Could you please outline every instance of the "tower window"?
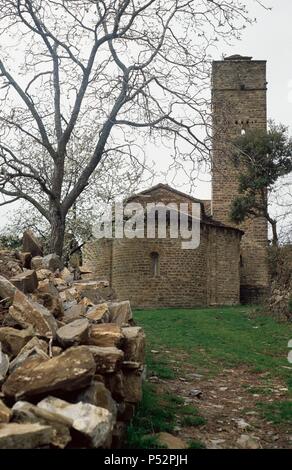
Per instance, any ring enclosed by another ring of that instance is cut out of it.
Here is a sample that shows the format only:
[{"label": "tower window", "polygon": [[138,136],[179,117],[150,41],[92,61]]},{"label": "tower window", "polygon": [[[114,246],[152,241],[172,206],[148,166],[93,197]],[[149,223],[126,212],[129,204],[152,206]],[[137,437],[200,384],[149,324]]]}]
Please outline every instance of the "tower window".
[{"label": "tower window", "polygon": [[157,252],[153,252],[150,254],[151,262],[151,275],[155,277],[159,275],[160,268],[159,263],[159,255]]},{"label": "tower window", "polygon": [[241,131],[241,135],[245,135],[246,133],[245,129],[242,128]]}]

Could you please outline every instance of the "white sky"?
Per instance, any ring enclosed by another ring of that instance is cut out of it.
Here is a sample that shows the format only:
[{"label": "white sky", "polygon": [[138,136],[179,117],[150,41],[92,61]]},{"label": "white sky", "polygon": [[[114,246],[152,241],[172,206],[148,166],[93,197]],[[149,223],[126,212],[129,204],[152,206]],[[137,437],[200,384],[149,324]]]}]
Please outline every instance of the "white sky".
[{"label": "white sky", "polygon": [[[266,5],[271,6],[273,11],[265,11],[259,5],[255,5],[251,10],[251,17],[257,18],[257,23],[247,27],[242,36],[242,40],[235,42],[231,47],[224,44],[218,45],[218,54],[214,53],[214,59],[220,60],[223,54],[226,55],[236,54],[252,56],[255,60],[267,60],[267,73],[268,89],[267,93],[268,107],[268,118],[284,124],[290,127],[290,133],[292,133],[292,29],[291,25],[292,13],[292,0],[266,0]],[[210,198],[210,183],[202,183],[198,182],[196,196],[202,198]]]},{"label": "white sky", "polygon": [[[235,54],[252,56],[256,60],[267,60],[267,72],[268,90],[267,92],[268,118],[284,124],[290,127],[290,133],[292,133],[292,30],[291,26],[292,10],[292,0],[265,0],[266,6],[272,7],[272,11],[265,10],[253,1],[250,10],[250,17],[257,19],[256,23],[247,26],[240,41],[234,41],[230,46],[220,42],[217,49],[213,55],[213,60],[220,60],[223,56]],[[196,188],[193,195],[202,199],[211,199],[211,183],[209,174],[201,174],[195,184]],[[188,192],[189,184],[186,177],[185,181],[181,181],[179,189]]]},{"label": "white sky", "polygon": [[[240,54],[245,55],[249,55],[258,60],[267,60],[268,100],[268,116],[278,122],[282,122],[292,128],[292,29],[291,25],[292,13],[292,0],[265,0],[266,4],[273,7],[273,11],[265,11],[255,3],[250,9],[250,17],[257,17],[257,23],[247,27],[242,36],[242,40],[235,42],[231,47],[224,44],[219,44],[217,52],[214,51],[214,59],[221,59],[222,55]],[[204,182],[197,181],[195,196],[202,198],[210,198],[210,182]],[[12,206],[0,207],[0,228],[4,226],[7,220],[7,213],[14,207]],[[187,181],[182,181],[181,190],[187,190],[188,186]],[[208,181],[209,177],[206,174],[202,179]],[[163,168],[163,154],[165,151],[163,149],[161,165]],[[163,177],[158,179],[163,182]]]}]

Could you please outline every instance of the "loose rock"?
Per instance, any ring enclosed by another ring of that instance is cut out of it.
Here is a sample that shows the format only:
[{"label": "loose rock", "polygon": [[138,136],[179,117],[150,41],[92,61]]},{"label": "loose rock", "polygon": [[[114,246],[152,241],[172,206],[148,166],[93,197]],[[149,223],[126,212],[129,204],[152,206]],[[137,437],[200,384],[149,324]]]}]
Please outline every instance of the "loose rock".
[{"label": "loose rock", "polygon": [[2,390],[6,396],[13,397],[18,399],[55,391],[62,392],[76,390],[87,386],[90,382],[95,372],[96,366],[93,356],[89,349],[81,346],[81,347],[70,348],[63,353],[46,361],[34,358],[27,361],[19,367],[11,374],[3,385]]},{"label": "loose rock", "polygon": [[39,281],[41,281],[47,279],[51,279],[53,277],[53,273],[50,271],[46,269],[39,269],[41,270],[36,270],[36,274]]},{"label": "loose rock", "polygon": [[11,373],[16,369],[19,367],[29,359],[36,356],[44,359],[45,360],[49,359],[49,357],[42,349],[37,347],[38,346],[35,346],[30,349],[27,349],[22,352],[20,352],[18,356],[11,362],[9,368],[9,372]]},{"label": "loose rock", "polygon": [[20,261],[22,265],[25,269],[31,269],[31,264],[32,256],[30,252],[17,252],[16,256]]},{"label": "loose rock", "polygon": [[7,299],[11,301],[13,300],[16,289],[16,287],[8,280],[4,277],[0,275],[0,298],[3,299]]},{"label": "loose rock", "polygon": [[76,401],[79,402],[79,401],[92,404],[92,405],[104,408],[108,410],[112,414],[114,418],[116,418],[117,412],[117,406],[111,395],[110,391],[105,387],[104,383],[94,380],[90,386],[82,391],[77,397]]},{"label": "loose rock", "polygon": [[63,316],[64,312],[63,304],[59,295],[55,295],[48,293],[39,293],[38,295],[37,293],[36,301],[44,306],[55,318],[59,318]]},{"label": "loose rock", "polygon": [[240,437],[236,442],[238,446],[239,447],[243,449],[258,449],[260,448],[260,444],[259,441],[248,435],[243,434]]},{"label": "loose rock", "polygon": [[31,293],[35,291],[37,289],[38,285],[38,281],[36,273],[34,270],[27,270],[11,278],[10,281],[14,286],[20,290],[25,293]]},{"label": "loose rock", "polygon": [[124,379],[124,374],[119,370],[113,373],[107,374],[104,377],[106,387],[108,388],[111,393],[114,400],[118,402],[118,403],[122,402],[125,398]]},{"label": "loose rock", "polygon": [[90,327],[89,340],[89,344],[102,347],[111,347],[120,345],[123,337],[122,329],[118,325],[111,323],[104,323],[106,324],[93,325]]},{"label": "loose rock", "polygon": [[57,254],[53,253],[54,254],[50,254],[44,257],[43,260],[42,264],[44,269],[47,269],[51,271],[51,272],[55,272],[57,270],[61,270],[62,268],[62,262],[60,258]]},{"label": "loose rock", "polygon": [[115,371],[120,363],[122,362],[124,356],[124,352],[115,347],[105,347],[91,346],[87,346],[94,358],[96,366],[96,373],[111,373]]},{"label": "loose rock", "polygon": [[[19,354],[23,354],[24,352],[29,351],[34,348],[37,348],[41,350],[45,353],[47,354],[48,352],[48,345],[47,341],[40,339],[37,337],[33,337],[31,340],[26,343],[19,353]],[[26,331],[24,330],[23,330],[21,331]]]},{"label": "loose rock", "polygon": [[64,347],[68,347],[73,345],[77,345],[86,343],[88,339],[89,325],[88,319],[78,319],[62,327],[57,330],[57,337],[60,345]]},{"label": "loose rock", "polygon": [[23,251],[31,253],[32,257],[38,256],[42,256],[43,255],[43,251],[42,247],[40,243],[34,235],[32,231],[30,230],[26,230],[23,235],[22,246],[23,244]]},{"label": "loose rock", "polygon": [[2,351],[12,357],[17,356],[24,346],[30,341],[33,336],[33,328],[31,327],[27,329],[23,330],[19,330],[15,328],[7,327],[2,327],[0,330],[0,341],[2,344]]},{"label": "loose rock", "polygon": [[77,320],[83,318],[85,313],[85,308],[83,305],[77,304],[79,305],[76,304],[69,308],[70,309],[65,310],[64,315],[62,318],[62,321],[67,324],[75,320]]},{"label": "loose rock", "polygon": [[70,430],[71,422],[66,418],[62,416],[51,413],[28,402],[22,401],[18,401],[12,408],[13,417],[13,421],[19,423],[38,423],[44,425],[50,426],[52,429],[52,434],[51,443],[54,447],[64,449],[71,440]]},{"label": "loose rock", "polygon": [[0,384],[2,383],[5,378],[7,373],[9,369],[9,359],[8,355],[4,354],[2,351],[2,345],[0,342]]},{"label": "loose rock", "polygon": [[110,313],[108,307],[107,303],[102,303],[89,309],[87,313],[86,314],[86,318],[92,323],[104,323],[109,322]]},{"label": "loose rock", "polygon": [[7,423],[9,422],[12,415],[12,411],[5,405],[1,399],[0,400],[0,423]]},{"label": "loose rock", "polygon": [[33,256],[31,260],[31,268],[37,271],[42,269],[43,267],[43,257],[41,256]]},{"label": "loose rock", "polygon": [[14,296],[13,305],[9,309],[9,314],[11,318],[24,328],[31,326],[34,328],[36,334],[43,336],[51,337],[55,337],[57,326],[56,322],[54,318],[50,312],[44,307],[37,303],[30,301],[21,291],[16,291]]},{"label": "loose rock", "polygon": [[100,289],[103,285],[103,281],[96,281],[88,280],[90,281],[81,280],[83,281],[78,281],[74,283],[74,287],[78,292],[80,297],[83,298],[85,297],[89,299],[93,304],[97,304],[103,301],[104,300],[101,294],[100,293]]},{"label": "loose rock", "polygon": [[52,439],[53,432],[51,427],[38,424],[27,424],[10,423],[6,424],[0,424],[0,449],[29,449],[38,448],[42,446],[49,445]]},{"label": "loose rock", "polygon": [[38,407],[55,414],[69,419],[72,427],[83,435],[89,445],[94,448],[100,447],[107,439],[113,427],[112,416],[110,412],[103,408],[94,406],[90,404],[80,402],[76,404],[71,404],[63,400],[52,397],[47,397],[38,404]]},{"label": "loose rock", "polygon": [[110,302],[108,305],[110,313],[110,322],[115,323],[121,326],[124,324],[128,323],[133,317],[131,308],[130,303],[129,301],[123,301],[121,302]]},{"label": "loose rock", "polygon": [[73,272],[72,274],[67,267],[66,269],[66,267],[61,271],[60,276],[62,279],[64,281],[69,284],[71,284],[73,282],[74,278]]},{"label": "loose rock", "polygon": [[121,329],[124,336],[124,344],[125,360],[128,361],[143,363],[145,359],[144,355],[145,347],[145,335],[141,327],[129,327]]},{"label": "loose rock", "polygon": [[140,370],[126,370],[128,371],[124,371],[124,378],[123,382],[124,386],[125,400],[128,402],[134,403],[138,403],[142,398],[142,375]]}]

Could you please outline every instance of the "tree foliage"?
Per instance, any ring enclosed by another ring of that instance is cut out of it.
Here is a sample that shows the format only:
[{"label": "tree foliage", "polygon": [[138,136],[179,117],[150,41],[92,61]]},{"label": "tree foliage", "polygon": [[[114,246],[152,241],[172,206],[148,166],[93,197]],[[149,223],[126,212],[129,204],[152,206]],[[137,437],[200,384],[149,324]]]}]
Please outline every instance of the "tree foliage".
[{"label": "tree foliage", "polygon": [[289,136],[287,127],[271,123],[268,131],[262,130],[249,130],[246,134],[239,137],[234,143],[233,161],[239,172],[239,194],[232,202],[230,216],[232,221],[239,223],[243,222],[247,217],[265,217],[272,226],[273,234],[273,243],[277,245],[278,237],[276,225],[277,221],[270,215],[268,200],[268,194],[272,193],[278,180],[292,172],[292,140]]}]

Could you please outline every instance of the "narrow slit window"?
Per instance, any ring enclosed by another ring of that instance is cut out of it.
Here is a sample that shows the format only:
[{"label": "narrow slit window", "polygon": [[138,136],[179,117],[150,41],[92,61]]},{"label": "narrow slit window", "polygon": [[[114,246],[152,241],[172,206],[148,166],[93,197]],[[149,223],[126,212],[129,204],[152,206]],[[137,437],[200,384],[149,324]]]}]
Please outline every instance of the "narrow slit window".
[{"label": "narrow slit window", "polygon": [[150,256],[151,258],[151,270],[152,276],[156,277],[157,275],[158,277],[160,269],[159,262],[159,254],[156,252],[152,252]]}]

